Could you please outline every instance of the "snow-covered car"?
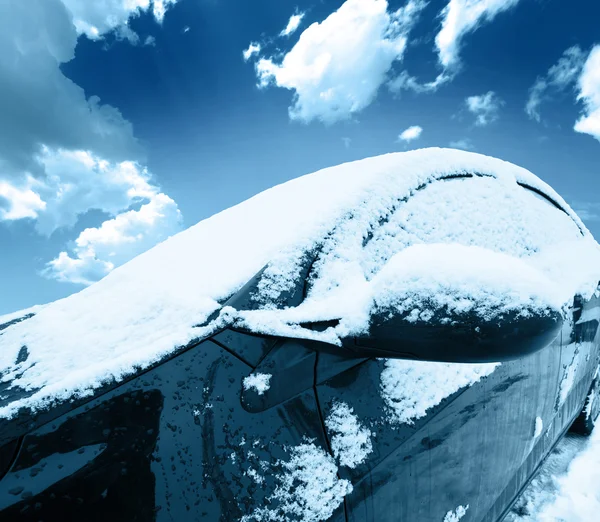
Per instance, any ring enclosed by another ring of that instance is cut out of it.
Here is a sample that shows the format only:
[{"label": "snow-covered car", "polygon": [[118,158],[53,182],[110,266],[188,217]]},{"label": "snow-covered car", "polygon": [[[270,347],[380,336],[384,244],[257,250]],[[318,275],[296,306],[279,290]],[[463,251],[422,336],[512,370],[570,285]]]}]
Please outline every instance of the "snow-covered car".
[{"label": "snow-covered car", "polygon": [[371,158],[331,168],[286,182],[207,219],[151,249],[79,293],[37,309],[0,319],[0,521],[292,521],[413,522],[500,521],[559,439],[572,424],[583,433],[592,431],[600,406],[597,398],[600,250],[588,230],[561,197],[533,174],[512,164],[473,153],[444,149],[426,149]]}]

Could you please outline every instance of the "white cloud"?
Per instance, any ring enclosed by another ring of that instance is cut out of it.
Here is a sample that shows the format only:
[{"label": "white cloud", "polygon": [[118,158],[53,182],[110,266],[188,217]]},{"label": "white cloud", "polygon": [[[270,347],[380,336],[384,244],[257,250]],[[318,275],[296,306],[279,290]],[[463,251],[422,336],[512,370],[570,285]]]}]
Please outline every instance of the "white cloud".
[{"label": "white cloud", "polygon": [[[162,23],[167,10],[169,7],[175,5],[178,0],[153,0],[153,14],[156,20],[160,23]],[[132,0],[124,0],[128,3]]]},{"label": "white cloud", "polygon": [[398,137],[398,141],[409,142],[419,138],[421,134],[423,129],[419,126],[410,126],[401,133]]},{"label": "white cloud", "polygon": [[450,147],[453,148],[465,150],[474,150],[475,148],[471,140],[467,138],[463,138],[465,139],[460,139],[455,141],[451,141],[449,144]]},{"label": "white cloud", "polygon": [[89,285],[99,280],[115,268],[112,263],[96,259],[92,254],[86,258],[84,255],[74,258],[69,257],[68,253],[63,251],[58,257],[48,263],[46,268],[40,273],[50,279],[55,279],[60,282]]},{"label": "white cloud", "polygon": [[435,39],[440,64],[446,69],[456,69],[460,64],[460,57],[459,57],[461,42],[465,35],[478,29],[483,23],[492,21],[496,15],[517,5],[520,0],[450,0],[441,13],[442,21],[442,27]]},{"label": "white cloud", "polygon": [[73,22],[79,34],[84,34],[91,39],[99,39],[105,34],[115,30],[124,38],[126,38],[136,44],[139,38],[128,26],[129,19],[133,16],[137,16],[142,12],[151,11],[157,22],[161,23],[168,8],[175,4],[177,0],[104,0],[100,1],[90,0],[61,0],[73,16]]},{"label": "white cloud", "polygon": [[44,200],[45,209],[37,214],[36,228],[39,233],[49,235],[55,230],[61,227],[72,227],[77,221],[78,217],[91,209],[97,209],[113,216],[126,209],[136,202],[153,198],[159,192],[158,188],[150,184],[150,176],[146,169],[134,162],[128,161],[111,163],[87,151],[51,150],[45,147],[40,159],[44,167],[46,177],[38,182],[36,189]]},{"label": "white cloud", "polygon": [[342,137],[342,141],[346,149],[350,148],[352,139],[348,137]]},{"label": "white cloud", "polygon": [[346,0],[341,7],[319,23],[314,23],[302,32],[295,46],[280,59],[262,58],[255,64],[260,87],[273,85],[294,91],[294,101],[289,110],[291,119],[307,122],[317,119],[329,123],[349,118],[366,107],[374,100],[381,85],[387,81],[387,76],[393,63],[401,59],[406,48],[407,36],[417,16],[425,5],[425,0],[411,0],[402,8],[389,14],[387,0]]},{"label": "white cloud", "polygon": [[[103,274],[160,238],[173,229],[179,212],[173,201],[167,205],[162,194],[142,165],[143,156],[130,124],[116,108],[102,104],[96,96],[87,97],[82,89],[62,74],[60,66],[74,57],[78,36],[88,27],[91,37],[97,38],[112,30],[118,38],[139,38],[127,27],[127,19],[143,9],[151,9],[158,21],[162,20],[165,10],[174,1],[110,0],[95,2],[68,0],[5,0],[0,3],[0,103],[0,201],[0,222],[31,218],[38,233],[49,235],[58,228],[73,226],[81,215],[94,208],[108,214],[109,219],[98,228],[107,232],[110,223],[134,222],[136,216],[144,218],[145,228],[136,236],[130,236],[126,226],[114,227],[112,232],[125,234],[121,242],[114,240],[112,254],[100,259],[106,253],[95,243],[75,251],[75,257],[60,256],[54,261],[56,274],[62,269],[60,280],[68,280],[71,272],[75,280],[92,281],[92,274]],[[133,204],[143,204],[138,211],[130,211]],[[151,219],[147,216],[154,208],[158,217]],[[155,210],[160,203],[164,212]]]},{"label": "white cloud", "polygon": [[119,214],[115,218],[105,221],[100,227],[85,229],[76,240],[72,257],[66,252],[61,252],[58,257],[48,263],[43,273],[47,277],[63,282],[69,282],[89,285],[108,274],[114,267],[124,263],[180,230],[181,222],[181,215],[174,201],[163,193],[155,195],[148,203],[141,206],[139,210],[132,210]]},{"label": "white cloud", "polygon": [[588,134],[600,141],[600,45],[596,45],[591,51],[584,65],[578,81],[578,85],[579,93],[577,99],[582,101],[584,105],[583,115],[575,122],[574,131]]},{"label": "white cloud", "polygon": [[258,43],[252,42],[247,49],[243,51],[243,55],[244,61],[248,61],[251,57],[260,53],[261,49],[261,45]]},{"label": "white cloud", "polygon": [[505,103],[492,91],[490,91],[485,94],[476,96],[471,96],[466,98],[465,102],[468,110],[476,116],[475,124],[479,126],[484,126],[494,121],[498,118],[499,107]]},{"label": "white cloud", "polygon": [[26,171],[38,178],[44,177],[44,170],[39,158],[43,146],[68,150],[91,150],[110,161],[121,161],[127,159],[141,159],[141,149],[134,138],[131,124],[125,120],[116,108],[102,104],[96,96],[87,97],[82,89],[62,74],[60,65],[73,59],[77,39],[77,33],[68,12],[59,0],[9,0],[0,2],[0,113],[0,178],[5,181],[15,180],[20,183]]},{"label": "white cloud", "polygon": [[450,0],[445,8],[440,12],[441,28],[435,39],[435,44],[438,56],[438,61],[442,69],[434,80],[423,83],[406,71],[402,71],[387,84],[391,92],[398,93],[403,90],[411,90],[417,93],[427,93],[434,92],[439,88],[452,80],[460,69],[460,51],[463,38],[480,27],[483,23],[492,21],[496,15],[518,4],[519,0]]},{"label": "white cloud", "polygon": [[[46,176],[44,180],[36,180],[29,176],[27,186],[16,187],[6,182],[0,182],[0,219],[7,220],[34,218],[37,232],[48,235],[58,228],[75,225],[80,215],[91,209],[96,209],[113,216],[96,228],[87,228],[76,239],[72,257],[64,251],[49,263],[43,274],[58,281],[90,284],[125,262],[181,229],[181,215],[174,201],[150,183],[150,175],[146,169],[131,161],[111,163],[85,151],[50,150],[46,147],[40,160],[45,168]],[[128,210],[134,203],[143,203],[138,210]],[[2,200],[9,202],[7,208],[2,208]]]},{"label": "white cloud", "polygon": [[536,81],[529,91],[529,96],[525,110],[529,117],[539,122],[541,120],[539,108],[543,100],[549,98],[547,91],[550,89],[557,91],[562,91],[576,82],[585,62],[585,54],[578,46],[574,46],[567,49],[563,54],[557,63],[550,68],[545,76],[538,77]]},{"label": "white cloud", "polygon": [[40,211],[44,211],[46,204],[41,199],[39,195],[30,188],[34,182],[32,178],[28,178],[25,187],[16,187],[7,182],[0,181],[0,221],[4,220],[8,221],[29,218],[35,219]]},{"label": "white cloud", "polygon": [[413,92],[420,93],[434,92],[441,86],[452,79],[450,75],[444,72],[440,73],[433,81],[420,84],[416,77],[412,76],[406,71],[402,71],[397,77],[388,82],[388,87],[391,92],[398,93],[402,90],[412,90]]},{"label": "white cloud", "polygon": [[529,98],[525,109],[528,115],[533,119],[540,121],[539,107],[543,100],[549,98],[547,90],[563,91],[575,83],[578,92],[577,100],[583,102],[583,109],[581,117],[575,122],[574,129],[577,132],[588,134],[600,141],[600,45],[595,45],[587,56],[577,45],[567,49],[556,64],[551,67],[545,76],[537,78],[529,93]]},{"label": "white cloud", "polygon": [[280,36],[288,36],[294,33],[298,28],[301,22],[304,17],[304,13],[298,13],[291,16],[285,29],[281,31]]},{"label": "white cloud", "polygon": [[144,45],[147,46],[155,46],[156,44],[156,40],[154,36],[150,35],[146,37],[146,38],[144,41]]}]

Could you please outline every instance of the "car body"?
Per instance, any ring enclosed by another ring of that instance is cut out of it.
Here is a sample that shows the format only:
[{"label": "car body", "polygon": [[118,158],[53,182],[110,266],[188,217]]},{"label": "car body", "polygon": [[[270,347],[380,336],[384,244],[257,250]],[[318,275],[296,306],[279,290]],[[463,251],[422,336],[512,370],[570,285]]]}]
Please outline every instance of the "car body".
[{"label": "car body", "polygon": [[[368,334],[347,336],[339,345],[325,342],[318,335],[335,327],[336,317],[312,322],[306,327],[315,336],[266,333],[245,323],[221,323],[208,333],[122,378],[103,382],[86,395],[60,400],[41,410],[23,408],[0,420],[0,516],[1,520],[144,521],[334,521],[341,522],[456,521],[499,522],[557,442],[576,419],[589,432],[598,413],[599,401],[594,400],[600,360],[599,338],[600,300],[597,293],[584,298],[575,294],[540,346],[527,343],[504,357],[461,350],[461,344],[477,337],[485,322],[472,314],[465,323],[405,321],[409,332],[397,354],[377,336],[373,320]],[[521,184],[517,186],[548,215],[535,226],[562,221],[574,238],[588,234],[569,209],[542,190]],[[326,247],[322,244],[296,269],[299,275],[276,307],[288,311],[308,299],[310,282]],[[429,182],[414,191],[375,225],[382,228],[429,187],[461,186],[466,192],[478,173],[455,173]],[[260,271],[224,300],[217,311],[253,309],[264,272]],[[15,385],[14,377],[2,381],[0,404],[9,404],[37,391]],[[498,343],[516,343],[526,330],[511,327]],[[13,320],[2,332],[24,327],[36,316],[26,315],[21,322]],[[392,241],[371,229],[361,248],[372,240]],[[460,333],[455,354],[446,349],[455,331]],[[17,363],[24,364],[30,355],[26,345],[19,351]],[[407,212],[410,222],[419,221],[415,213]],[[471,338],[459,332],[467,324]],[[550,244],[554,230],[547,231]]]}]

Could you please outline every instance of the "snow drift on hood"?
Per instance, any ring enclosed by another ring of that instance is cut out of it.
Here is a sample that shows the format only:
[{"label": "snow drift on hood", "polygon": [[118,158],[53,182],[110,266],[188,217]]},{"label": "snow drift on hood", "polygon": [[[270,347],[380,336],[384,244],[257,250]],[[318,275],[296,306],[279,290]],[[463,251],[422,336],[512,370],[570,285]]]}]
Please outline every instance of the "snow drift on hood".
[{"label": "snow drift on hood", "polygon": [[[600,249],[585,227],[560,196],[530,172],[504,161],[469,152],[445,149],[426,149],[380,156],[325,169],[271,188],[172,237],[119,268],[91,287],[44,307],[34,317],[6,328],[0,335],[0,379],[31,392],[29,397],[0,406],[0,416],[11,417],[21,407],[40,408],[57,399],[88,395],[105,382],[120,379],[155,362],[194,339],[210,334],[217,327],[235,322],[263,333],[314,338],[337,344],[343,336],[367,331],[370,314],[377,307],[390,306],[409,313],[411,320],[428,320],[428,307],[432,302],[454,311],[475,310],[487,321],[503,310],[558,310],[578,292],[589,297],[600,279]],[[199,328],[223,303],[265,265],[254,299],[260,304],[254,311],[221,310],[220,317]],[[272,304],[297,283],[299,268],[315,250],[319,252],[313,267],[307,298],[298,307],[279,309]],[[340,319],[339,325],[318,333],[303,327],[302,322]],[[566,214],[523,185],[545,194],[565,210]],[[26,345],[28,358],[18,357]]]}]

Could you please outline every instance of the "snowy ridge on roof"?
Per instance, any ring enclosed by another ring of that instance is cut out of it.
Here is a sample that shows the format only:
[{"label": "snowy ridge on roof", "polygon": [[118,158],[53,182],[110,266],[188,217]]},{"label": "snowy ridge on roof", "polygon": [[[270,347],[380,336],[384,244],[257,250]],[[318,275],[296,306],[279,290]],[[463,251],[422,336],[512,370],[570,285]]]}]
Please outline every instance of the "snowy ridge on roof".
[{"label": "snowy ridge on roof", "polygon": [[[597,243],[563,199],[532,173],[504,161],[469,152],[447,149],[427,149],[389,154],[332,167],[278,185],[196,224],[113,271],[106,278],[74,295],[46,306],[30,319],[7,328],[0,337],[0,379],[32,392],[28,398],[0,406],[0,417],[11,417],[20,407],[41,408],[56,400],[88,395],[105,382],[120,379],[155,362],[194,339],[210,334],[217,327],[235,322],[264,333],[316,338],[338,344],[341,337],[367,329],[370,315],[377,303],[395,304],[388,294],[390,281],[410,292],[398,299],[403,303],[420,295],[419,281],[428,282],[429,293],[459,307],[482,296],[459,295],[477,282],[456,261],[444,280],[406,269],[404,258],[434,260],[440,253],[432,249],[452,249],[457,258],[475,256],[470,267],[486,267],[481,276],[495,284],[500,308],[523,306],[559,308],[577,291],[589,296],[599,280],[600,256]],[[321,249],[308,297],[299,307],[277,310],[270,303],[296,282],[299,266],[314,249]],[[202,328],[196,328],[266,264],[256,299],[265,305],[256,311],[222,310],[219,318]],[[506,284],[499,267],[510,255],[512,263],[539,281],[551,280],[547,289],[533,288],[522,275],[515,287]],[[481,198],[486,198],[486,213],[502,212],[508,200],[514,210],[524,205],[534,208],[507,214],[499,230],[481,211],[474,214]],[[339,327],[316,333],[299,325],[303,321],[341,319]],[[488,177],[435,183],[431,189],[417,190],[431,181],[450,175],[474,173]],[[563,207],[571,219],[534,194],[517,186],[517,181],[541,191]],[[547,219],[555,219],[553,235],[565,236],[561,247],[541,232],[548,228]],[[414,302],[419,319],[427,320],[426,303]],[[16,364],[21,346],[27,346],[29,358]],[[435,220],[439,211],[449,228],[444,232]],[[523,223],[532,221],[533,233],[524,235]],[[423,210],[429,209],[432,197],[438,207],[416,219]],[[575,260],[580,268],[575,275],[566,267]],[[505,245],[497,243],[498,230],[504,231]],[[466,227],[463,207],[471,213]],[[490,275],[489,265],[499,273]],[[403,286],[398,281],[413,282]]]}]

